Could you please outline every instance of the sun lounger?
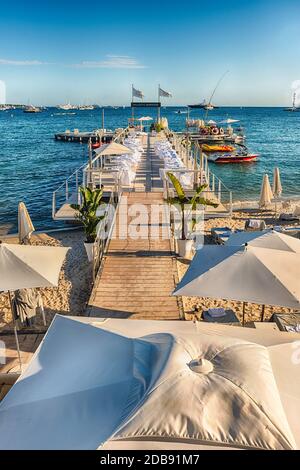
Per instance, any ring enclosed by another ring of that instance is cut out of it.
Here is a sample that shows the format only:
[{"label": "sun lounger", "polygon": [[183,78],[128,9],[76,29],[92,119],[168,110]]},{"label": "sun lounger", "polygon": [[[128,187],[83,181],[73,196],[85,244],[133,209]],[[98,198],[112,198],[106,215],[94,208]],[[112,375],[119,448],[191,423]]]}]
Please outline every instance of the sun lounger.
[{"label": "sun lounger", "polygon": [[279,219],[283,221],[300,221],[300,206],[294,206],[294,208],[292,212],[286,212],[282,213],[279,215]]},{"label": "sun lounger", "polygon": [[266,229],[266,225],[264,220],[256,219],[247,219],[245,223],[245,230],[248,231],[261,231]]},{"label": "sun lounger", "polygon": [[274,322],[278,325],[279,330],[287,332],[296,332],[300,333],[300,313],[282,314],[280,314],[274,313],[269,321]]},{"label": "sun lounger", "polygon": [[281,213],[279,217],[279,220],[286,221],[299,221],[300,217],[293,214],[295,213]]},{"label": "sun lounger", "polygon": [[211,229],[211,234],[214,240],[217,244],[224,244],[232,234],[232,229],[231,231],[230,227],[217,227]]},{"label": "sun lounger", "polygon": [[[234,311],[230,309],[210,309],[208,310],[203,312],[202,317],[204,321],[213,323],[232,324],[236,325],[240,325],[240,322],[237,317]],[[218,310],[219,312],[216,311]]]},{"label": "sun lounger", "polygon": [[290,235],[297,238],[300,238],[300,226],[287,226],[289,227],[283,226],[274,226],[274,230]]}]

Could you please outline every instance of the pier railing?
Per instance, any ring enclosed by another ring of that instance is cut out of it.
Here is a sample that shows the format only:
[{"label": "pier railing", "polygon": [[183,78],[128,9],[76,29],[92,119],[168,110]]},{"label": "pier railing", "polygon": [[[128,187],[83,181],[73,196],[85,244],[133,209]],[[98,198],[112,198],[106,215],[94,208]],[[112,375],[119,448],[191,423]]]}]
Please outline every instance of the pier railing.
[{"label": "pier railing", "polygon": [[[122,170],[119,170],[119,175],[115,169],[106,170],[101,167],[101,156],[96,156],[89,162],[76,169],[52,194],[52,219],[70,220],[74,220],[74,212],[67,210],[58,217],[58,211],[64,204],[69,205],[74,203],[79,204],[81,203],[79,188],[81,186],[89,186],[93,187],[100,186],[104,181],[109,182],[107,190],[120,194],[121,190],[121,187],[120,183],[122,175]],[[121,144],[129,133],[129,127],[116,129],[113,141]]]},{"label": "pier railing", "polygon": [[185,168],[175,168],[173,169],[161,169],[160,171],[163,182],[164,196],[167,200],[176,196],[176,191],[167,174],[169,172],[173,174],[179,180],[182,185],[187,197],[191,197],[195,194],[196,188],[206,183],[207,187],[201,194],[204,198],[211,200],[219,206],[214,210],[207,206],[204,212],[210,217],[218,215],[232,215],[232,211],[233,207],[232,202],[232,193],[219,178],[208,170],[207,174],[200,170],[189,170]]},{"label": "pier railing", "polygon": [[92,271],[93,279],[94,283],[98,273],[101,268],[105,253],[107,252],[109,242],[111,238],[114,225],[116,210],[118,202],[115,199],[112,193],[110,199],[106,207],[104,217],[99,223],[97,229],[97,234],[96,239],[93,245]]},{"label": "pier railing", "polygon": [[58,208],[67,203],[80,203],[80,195],[79,188],[83,183],[83,170],[86,165],[84,164],[73,172],[52,194],[52,218],[54,219],[57,212]]},{"label": "pier railing", "polygon": [[[225,208],[229,215],[232,215],[233,202],[232,197],[232,192],[222,181],[219,177],[212,172],[209,166],[207,155],[203,152],[201,147],[197,141],[191,141],[189,137],[188,133],[174,133],[169,131],[165,132],[168,139],[186,167],[182,169],[168,170],[176,175],[176,171],[179,177],[185,173],[188,175],[193,173],[193,177],[189,176],[195,189],[197,185],[207,184],[207,188],[206,192],[221,205]],[[165,170],[164,185],[164,190],[167,196],[170,189],[170,183]]]}]

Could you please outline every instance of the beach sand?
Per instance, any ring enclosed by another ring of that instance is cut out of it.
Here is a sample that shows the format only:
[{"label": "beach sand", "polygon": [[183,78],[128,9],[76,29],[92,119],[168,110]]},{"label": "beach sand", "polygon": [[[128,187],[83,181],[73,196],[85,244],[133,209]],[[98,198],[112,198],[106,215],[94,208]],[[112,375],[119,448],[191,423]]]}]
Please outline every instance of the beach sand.
[{"label": "beach sand", "polygon": [[[84,315],[86,307],[92,288],[92,278],[91,267],[87,259],[83,243],[84,237],[82,230],[70,230],[68,231],[59,231],[50,233],[36,234],[32,237],[32,244],[37,245],[66,246],[72,247],[68,253],[60,274],[59,284],[57,288],[47,288],[41,289],[48,327],[56,313],[64,315]],[[264,219],[267,226],[280,225],[272,212],[262,212],[255,210],[246,211],[234,211],[232,218],[218,218],[207,220],[204,227],[205,234],[204,243],[209,244],[215,243],[210,235],[212,227],[222,227],[227,226],[233,229],[243,229],[247,219],[252,218]],[[239,318],[242,319],[242,302],[195,297],[183,297],[183,303],[186,319],[191,320],[195,315],[190,313],[196,306],[200,308],[200,313],[196,315],[200,319],[202,310],[212,307],[221,307],[233,309]],[[13,328],[11,312],[7,294],[1,294],[0,299],[0,331]],[[261,305],[248,304],[246,310],[246,318],[248,322],[259,321],[261,316]],[[178,278],[181,279],[190,264],[190,260],[177,260]],[[283,313],[290,312],[290,309],[275,307],[266,307],[265,318],[268,319],[274,312]],[[35,323],[35,329],[44,329],[42,318],[37,315]],[[7,238],[7,243],[18,243],[17,238]]]},{"label": "beach sand", "polygon": [[[228,227],[232,229],[244,229],[246,219],[264,219],[267,227],[271,227],[281,225],[292,225],[285,222],[280,222],[275,216],[275,212],[252,210],[246,211],[235,211],[232,217],[228,218],[216,218],[205,221],[204,232],[204,244],[214,244],[211,234],[211,228],[218,227]],[[242,320],[242,313],[243,303],[238,301],[233,301],[218,299],[213,299],[201,297],[182,297],[184,311],[186,320],[191,320],[196,318],[201,321],[201,312],[211,308],[222,307],[226,309],[232,309],[236,314],[240,321]],[[255,304],[246,304],[246,311],[245,320],[249,327],[253,321],[260,321],[261,317],[262,306]],[[271,317],[273,313],[291,313],[293,310],[286,308],[266,306],[264,318],[267,320]],[[191,260],[177,260],[178,276],[180,280],[188,268]],[[199,313],[193,313],[195,307],[199,308]]]},{"label": "beach sand", "polygon": [[[39,289],[42,295],[47,325],[48,327],[56,313],[64,315],[83,315],[89,298],[92,286],[92,276],[90,263],[88,262],[83,243],[84,237],[82,230],[66,230],[32,235],[31,243],[33,245],[63,246],[72,248],[68,252],[60,274],[59,283],[57,288],[47,288]],[[0,294],[0,331],[7,330],[13,328],[11,312],[7,294]],[[35,319],[34,329],[44,329],[42,317],[38,314]],[[2,242],[13,243],[18,243],[18,239],[10,237],[6,239],[2,238]]]}]

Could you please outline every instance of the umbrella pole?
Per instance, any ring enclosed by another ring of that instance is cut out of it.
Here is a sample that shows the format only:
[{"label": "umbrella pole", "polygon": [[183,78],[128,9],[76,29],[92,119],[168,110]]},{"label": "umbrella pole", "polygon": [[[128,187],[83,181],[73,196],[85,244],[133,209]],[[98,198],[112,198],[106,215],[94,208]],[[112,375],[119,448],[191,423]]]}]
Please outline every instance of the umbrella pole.
[{"label": "umbrella pole", "polygon": [[245,324],[245,312],[246,314],[245,310],[246,308],[246,304],[244,301],[243,303],[242,318],[242,326],[246,325]]},{"label": "umbrella pole", "polygon": [[262,322],[264,321],[265,309],[265,305],[262,306],[261,323]]},{"label": "umbrella pole", "polygon": [[17,349],[19,364],[20,368],[20,372],[22,372],[22,363],[20,351],[19,342],[17,332],[16,322],[14,317],[12,303],[11,294],[9,290],[8,293],[10,304],[12,314],[14,325],[14,332]]}]

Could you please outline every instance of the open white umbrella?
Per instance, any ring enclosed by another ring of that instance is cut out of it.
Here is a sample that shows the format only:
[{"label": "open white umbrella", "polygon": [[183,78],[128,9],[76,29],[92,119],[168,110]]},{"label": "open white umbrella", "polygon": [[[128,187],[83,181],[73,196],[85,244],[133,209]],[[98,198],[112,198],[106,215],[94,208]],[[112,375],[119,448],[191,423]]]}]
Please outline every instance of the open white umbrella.
[{"label": "open white umbrella", "polygon": [[18,206],[18,232],[19,240],[20,244],[25,242],[29,240],[31,235],[34,231],[35,229],[32,222],[26,207],[24,203],[20,202]]},{"label": "open white umbrella", "polygon": [[220,121],[220,124],[230,124],[239,122],[239,120],[235,119],[227,118],[229,119],[227,119]]},{"label": "open white umbrella", "polygon": [[145,116],[145,117],[138,118],[139,121],[148,121],[153,120],[153,118],[149,116]]},{"label": "open white umbrella", "polygon": [[256,303],[256,304],[281,306],[296,309],[300,309],[300,254],[285,251],[268,249],[249,246],[218,246],[208,245],[198,250],[189,268],[172,295],[196,296]]},{"label": "open white umbrella", "polygon": [[130,148],[123,145],[115,142],[112,142],[108,144],[105,144],[95,150],[96,155],[108,156],[111,155],[117,155],[132,154],[133,152]]},{"label": "open white umbrella", "polygon": [[149,116],[144,116],[146,117],[142,117],[137,120],[140,121],[141,130],[142,132],[142,126],[143,122],[151,121],[154,119]]},{"label": "open white umbrella", "polygon": [[[54,287],[58,285],[59,275],[62,264],[69,248],[62,247],[34,246],[0,243],[0,291],[4,291],[9,293],[10,302],[11,298],[10,292],[13,291],[26,288],[49,287]],[[22,366],[21,361],[17,332],[15,325],[15,334],[19,359],[20,367]]]},{"label": "open white umbrella", "polygon": [[261,190],[259,203],[259,207],[262,209],[267,207],[271,202],[274,196],[273,195],[269,180],[269,178],[267,174],[265,174],[263,178],[263,180]]},{"label": "open white umbrella", "polygon": [[300,240],[293,237],[277,231],[270,229],[269,230],[259,231],[246,231],[233,233],[228,239],[225,244],[226,245],[234,246],[245,245],[261,248],[273,249],[278,250],[291,252],[296,253],[300,253]]},{"label": "open white umbrella", "polygon": [[[38,350],[19,380],[0,404],[0,449],[8,450],[25,449],[92,449],[106,450],[123,444],[123,449],[142,448],[181,449],[215,448],[288,450],[298,448],[283,406],[287,400],[296,417],[299,409],[299,388],[291,376],[297,372],[297,366],[285,365],[284,359],[291,356],[291,337],[284,340],[288,344],[265,347],[258,343],[259,332],[227,327],[214,335],[210,329],[196,332],[187,329],[187,323],[179,328],[176,322],[168,322],[168,326],[156,321],[144,321],[142,327],[137,319],[128,327],[128,320],[112,320],[102,325],[82,322],[75,318],[56,316]],[[279,389],[279,370],[283,372],[286,383],[282,388],[288,391],[288,397]],[[280,358],[280,364],[271,359],[274,348]],[[286,350],[289,355],[280,357]],[[244,339],[237,337],[244,332]],[[124,328],[118,333],[121,324]],[[127,327],[130,333],[123,332]]]}]

